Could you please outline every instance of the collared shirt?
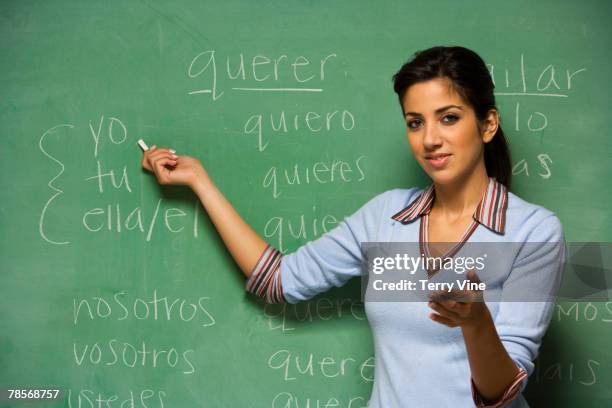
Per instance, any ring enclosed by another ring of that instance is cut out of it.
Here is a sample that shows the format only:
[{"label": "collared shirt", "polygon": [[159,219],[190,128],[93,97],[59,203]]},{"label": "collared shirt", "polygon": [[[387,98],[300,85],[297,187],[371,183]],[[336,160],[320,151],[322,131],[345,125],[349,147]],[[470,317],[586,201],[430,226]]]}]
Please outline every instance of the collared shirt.
[{"label": "collared shirt", "polygon": [[[503,184],[499,183],[493,178],[489,178],[487,187],[472,217],[472,221],[467,227],[456,244],[440,257],[444,258],[454,256],[473,233],[479,224],[484,226],[492,231],[503,235],[505,228],[505,214],[507,206],[508,196],[507,188]],[[431,256],[428,245],[429,215],[433,206],[435,195],[434,185],[430,185],[427,189],[422,192],[413,202],[391,217],[393,219],[405,224],[411,223],[421,216],[419,232],[419,244],[421,252],[424,256]],[[428,270],[429,278],[437,270]]]},{"label": "collared shirt", "polygon": [[[532,373],[540,343],[552,316],[554,302],[486,302],[503,345],[519,369],[518,374],[499,400],[485,403],[479,395],[471,378],[467,353],[460,328],[450,328],[427,318],[431,311],[425,302],[369,302],[366,295],[365,310],[373,333],[375,358],[374,382],[369,407],[468,407],[528,406],[521,393],[526,385],[528,375]],[[335,286],[341,286],[353,277],[362,275],[365,258],[361,242],[418,242],[426,252],[428,218],[435,199],[435,189],[431,186],[424,190],[418,188],[389,190],[373,198],[353,214],[347,217],[332,230],[292,252],[284,255],[271,245],[265,249],[246,284],[247,290],[262,297],[268,302],[297,302],[306,300]],[[505,273],[490,290],[500,295],[534,283],[553,293],[559,281],[565,248],[563,244],[550,247],[543,243],[564,243],[562,227],[557,217],[547,209],[522,200],[491,178],[485,193],[460,241],[445,255],[452,256],[467,242],[523,243],[528,242],[535,244],[525,251],[516,245],[507,251],[511,260]]]}]

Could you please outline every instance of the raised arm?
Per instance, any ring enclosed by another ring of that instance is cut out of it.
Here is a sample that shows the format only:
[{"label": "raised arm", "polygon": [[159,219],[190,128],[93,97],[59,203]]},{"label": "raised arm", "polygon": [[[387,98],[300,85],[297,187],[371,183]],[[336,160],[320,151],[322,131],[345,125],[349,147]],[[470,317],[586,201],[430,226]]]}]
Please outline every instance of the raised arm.
[{"label": "raised arm", "polygon": [[189,186],[198,196],[231,254],[248,279],[246,283],[246,290],[262,298],[269,303],[285,302],[294,303],[306,300],[333,287],[341,286],[351,278],[362,274],[364,258],[361,247],[362,242],[378,241],[384,205],[389,201],[390,196],[385,193],[380,194],[369,201],[358,210],[338,223],[334,228],[316,239],[305,244],[289,254],[283,254],[272,246],[267,244],[239,215],[216,187],[199,161],[189,156],[175,156],[171,150],[163,148],[156,149],[152,147],[143,157],[142,166],[146,169],[154,172],[160,184],[176,184]]},{"label": "raised arm", "polygon": [[153,146],[143,154],[142,167],[154,173],[160,185],[184,185],[189,187],[195,192],[205,209],[230,253],[246,277],[249,277],[260,257],[268,245],[241,217],[216,186],[199,160],[188,156],[178,156],[170,149]]}]

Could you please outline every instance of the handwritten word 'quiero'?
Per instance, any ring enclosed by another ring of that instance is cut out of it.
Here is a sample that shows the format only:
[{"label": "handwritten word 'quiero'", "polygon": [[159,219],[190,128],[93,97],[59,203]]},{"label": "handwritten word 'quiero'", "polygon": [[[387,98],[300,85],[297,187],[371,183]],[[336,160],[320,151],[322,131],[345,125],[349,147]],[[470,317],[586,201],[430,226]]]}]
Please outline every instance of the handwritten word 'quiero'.
[{"label": "handwritten word 'quiero'", "polygon": [[286,134],[290,132],[300,131],[313,133],[326,132],[330,132],[336,130],[341,130],[345,132],[349,132],[355,129],[355,117],[350,111],[346,110],[339,111],[335,110],[323,113],[319,113],[310,111],[303,115],[303,119],[301,114],[295,114],[287,119],[286,111],[281,111],[277,118],[271,113],[268,120],[268,115],[259,114],[255,114],[249,117],[245,123],[243,132],[247,135],[257,135],[257,141],[258,151],[262,152],[266,149],[270,142],[266,140],[267,132],[282,133]]}]

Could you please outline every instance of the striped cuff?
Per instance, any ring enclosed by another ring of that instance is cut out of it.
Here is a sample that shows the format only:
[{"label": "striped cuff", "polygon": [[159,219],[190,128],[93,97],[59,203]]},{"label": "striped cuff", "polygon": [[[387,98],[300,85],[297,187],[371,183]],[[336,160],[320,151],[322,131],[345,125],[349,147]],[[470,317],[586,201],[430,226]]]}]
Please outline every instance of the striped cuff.
[{"label": "striped cuff", "polygon": [[477,408],[497,408],[503,406],[515,398],[519,392],[522,381],[528,376],[526,371],[519,367],[519,372],[500,398],[494,401],[487,401],[480,395],[472,379],[470,379],[471,383],[472,397]]},{"label": "striped cuff", "polygon": [[286,303],[283,292],[281,281],[280,269],[282,254],[279,250],[268,244],[258,261],[246,283],[246,290],[262,298],[268,303]]}]

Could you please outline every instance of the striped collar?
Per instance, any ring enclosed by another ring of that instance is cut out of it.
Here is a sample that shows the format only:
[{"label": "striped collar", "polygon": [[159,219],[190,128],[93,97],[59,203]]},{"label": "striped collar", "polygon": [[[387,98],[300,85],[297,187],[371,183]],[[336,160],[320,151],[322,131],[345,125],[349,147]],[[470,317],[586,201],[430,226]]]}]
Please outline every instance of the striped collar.
[{"label": "striped collar", "polygon": [[[488,185],[481,201],[473,214],[473,219],[482,225],[499,234],[504,234],[505,226],[506,211],[508,202],[508,190],[504,185],[496,181],[495,178],[490,177]],[[430,213],[435,196],[435,191],[433,183],[406,207],[391,217],[391,218],[404,224],[410,223],[418,217]]]}]

